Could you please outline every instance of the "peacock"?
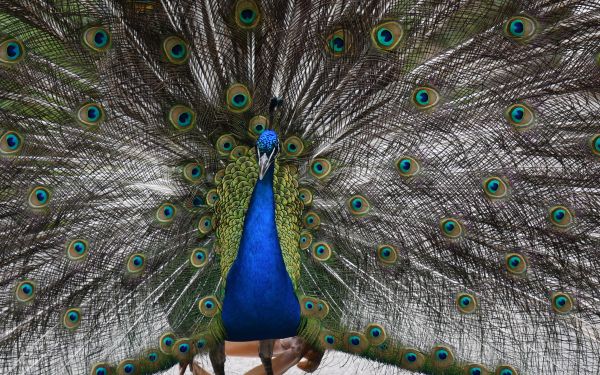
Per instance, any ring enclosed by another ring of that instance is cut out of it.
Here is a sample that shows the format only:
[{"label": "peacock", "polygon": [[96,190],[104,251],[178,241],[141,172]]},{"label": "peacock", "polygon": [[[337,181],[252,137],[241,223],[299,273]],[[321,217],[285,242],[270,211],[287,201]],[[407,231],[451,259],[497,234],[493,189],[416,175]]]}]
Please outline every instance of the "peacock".
[{"label": "peacock", "polygon": [[0,0],[0,374],[142,375],[189,368],[196,374],[207,373],[194,359],[207,354],[216,375],[225,374],[225,360],[243,352],[261,358],[255,374],[282,374],[295,365],[308,372],[316,371],[327,350],[371,360],[373,375],[383,362],[397,373],[468,375],[600,374],[600,2],[591,0]]}]

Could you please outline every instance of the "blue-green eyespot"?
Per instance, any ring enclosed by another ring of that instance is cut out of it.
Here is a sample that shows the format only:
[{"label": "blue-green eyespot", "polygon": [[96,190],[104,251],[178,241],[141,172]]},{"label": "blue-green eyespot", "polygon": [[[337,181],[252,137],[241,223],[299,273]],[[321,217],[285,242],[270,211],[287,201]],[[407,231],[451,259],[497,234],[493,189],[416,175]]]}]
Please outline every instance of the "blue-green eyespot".
[{"label": "blue-green eyespot", "polygon": [[375,26],[371,31],[371,38],[374,46],[381,50],[388,51],[392,51],[398,46],[402,39],[404,35],[403,29],[401,24],[395,21],[386,21]]},{"label": "blue-green eyespot", "polygon": [[428,87],[417,87],[413,92],[411,98],[412,101],[415,106],[420,109],[429,109],[435,107],[438,103],[440,99],[439,93],[435,89]]},{"label": "blue-green eyespot", "polygon": [[260,11],[255,1],[251,0],[237,0],[235,7],[235,19],[236,23],[240,28],[245,29],[252,29],[256,27],[260,21],[261,17]]},{"label": "blue-green eyespot", "polygon": [[518,42],[525,42],[529,40],[536,34],[537,30],[537,23],[534,19],[527,16],[520,15],[512,17],[507,20],[504,25],[504,31],[507,36],[514,40]]},{"label": "blue-green eyespot", "polygon": [[326,38],[326,49],[332,56],[337,57],[344,55],[348,51],[351,46],[351,39],[350,34],[348,31],[341,29],[335,31]]},{"label": "blue-green eyespot", "polygon": [[183,64],[189,59],[190,54],[189,50],[189,46],[187,42],[181,38],[177,36],[169,36],[163,40],[162,45],[162,49],[163,55],[168,62],[178,65]]},{"label": "blue-green eyespot", "polygon": [[456,305],[458,309],[461,313],[468,314],[475,312],[477,305],[477,301],[474,295],[467,293],[459,293],[456,297]]},{"label": "blue-green eyespot", "polygon": [[19,40],[14,38],[10,38],[0,41],[0,63],[7,65],[10,65],[18,63],[22,61],[25,55],[25,47],[23,43]]},{"label": "blue-green eyespot", "polygon": [[51,195],[49,189],[43,186],[37,186],[31,190],[28,200],[30,207],[35,208],[41,208],[45,207],[49,204]]},{"label": "blue-green eyespot", "polygon": [[532,109],[526,105],[521,103],[510,105],[507,109],[506,108],[504,115],[506,119],[515,129],[520,130],[524,130],[532,126],[535,122],[535,115]]},{"label": "blue-green eyespot", "polygon": [[13,155],[18,154],[21,150],[23,145],[23,141],[22,137],[19,132],[13,131],[6,131],[0,139],[0,155]]},{"label": "blue-green eyespot", "polygon": [[249,90],[246,86],[242,84],[237,83],[230,86],[227,91],[226,96],[226,100],[228,109],[232,112],[237,113],[242,113],[248,110],[252,105],[252,98],[250,94]]},{"label": "blue-green eyespot", "polygon": [[574,306],[573,298],[569,294],[562,292],[556,292],[551,295],[552,308],[555,312],[561,314],[565,314],[571,312]]},{"label": "blue-green eyespot", "polygon": [[82,41],[84,46],[95,52],[104,52],[108,50],[111,46],[111,35],[107,28],[102,26],[95,26],[87,28],[83,33],[82,36]]}]

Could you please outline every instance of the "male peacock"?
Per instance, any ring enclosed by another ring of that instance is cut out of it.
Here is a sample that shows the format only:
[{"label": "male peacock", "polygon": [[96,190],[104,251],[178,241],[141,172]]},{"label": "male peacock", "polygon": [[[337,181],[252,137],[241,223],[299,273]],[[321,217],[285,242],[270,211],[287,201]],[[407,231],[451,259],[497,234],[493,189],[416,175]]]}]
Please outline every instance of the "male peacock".
[{"label": "male peacock", "polygon": [[462,1],[370,0],[0,0],[0,372],[4,374],[149,374],[192,363],[194,355],[208,351],[216,374],[224,374],[224,341],[258,340],[264,371],[271,374],[274,339],[290,337],[312,353],[339,350],[427,374],[600,374],[600,92],[600,4],[595,0],[466,0]]}]

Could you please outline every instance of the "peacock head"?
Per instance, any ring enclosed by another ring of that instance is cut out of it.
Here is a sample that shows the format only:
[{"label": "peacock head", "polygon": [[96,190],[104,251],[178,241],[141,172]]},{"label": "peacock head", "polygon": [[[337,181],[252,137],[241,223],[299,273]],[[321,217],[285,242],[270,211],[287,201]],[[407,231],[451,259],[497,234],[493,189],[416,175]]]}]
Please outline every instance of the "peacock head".
[{"label": "peacock head", "polygon": [[259,179],[261,180],[267,172],[274,160],[276,155],[279,150],[279,142],[278,137],[276,132],[272,130],[266,130],[261,133],[258,139],[256,145],[259,166],[260,170],[259,175]]}]

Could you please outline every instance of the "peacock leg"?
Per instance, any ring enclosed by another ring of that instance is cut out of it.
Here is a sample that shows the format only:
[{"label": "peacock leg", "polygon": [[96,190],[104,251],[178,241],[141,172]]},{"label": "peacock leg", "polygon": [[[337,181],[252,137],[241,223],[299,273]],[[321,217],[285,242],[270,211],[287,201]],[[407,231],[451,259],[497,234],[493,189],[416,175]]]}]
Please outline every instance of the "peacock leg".
[{"label": "peacock leg", "polygon": [[[305,372],[313,372],[318,368],[324,353],[317,350],[310,346],[300,336],[276,341],[274,352],[276,356],[272,361],[272,365],[273,375],[282,375],[291,368],[296,365]],[[264,375],[265,371],[264,366],[260,365],[245,373],[245,375]],[[300,362],[304,356],[305,361]]]},{"label": "peacock leg", "polygon": [[225,343],[223,342],[216,346],[211,348],[209,352],[209,356],[215,375],[225,375],[224,367],[226,358],[225,353]]},{"label": "peacock leg", "polygon": [[259,355],[265,371],[267,375],[273,375],[272,360],[273,353],[273,349],[275,340],[260,340]]}]

